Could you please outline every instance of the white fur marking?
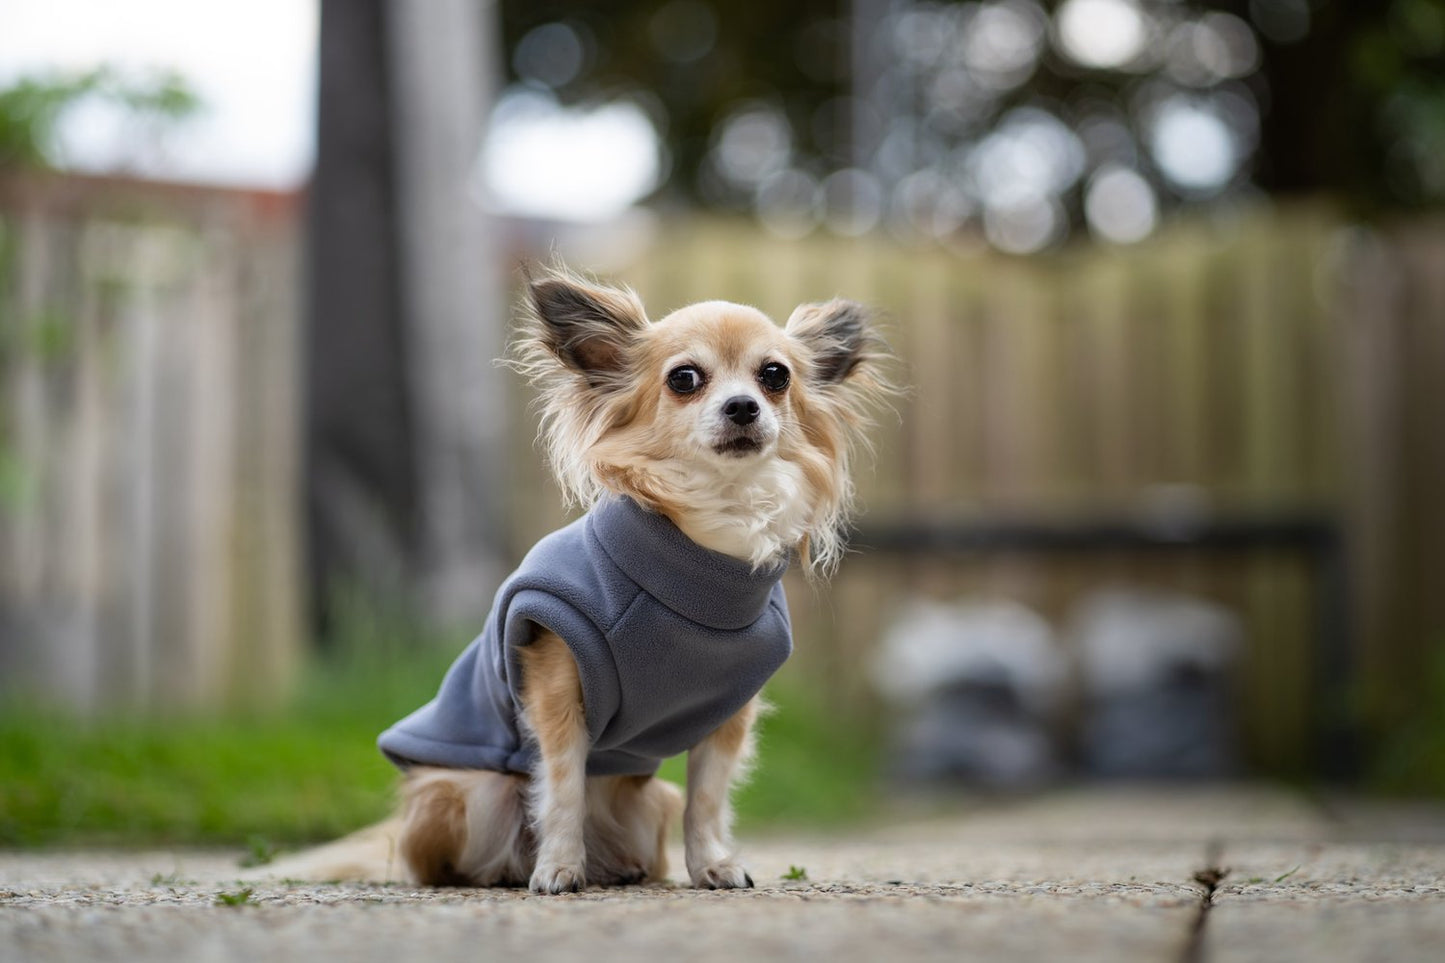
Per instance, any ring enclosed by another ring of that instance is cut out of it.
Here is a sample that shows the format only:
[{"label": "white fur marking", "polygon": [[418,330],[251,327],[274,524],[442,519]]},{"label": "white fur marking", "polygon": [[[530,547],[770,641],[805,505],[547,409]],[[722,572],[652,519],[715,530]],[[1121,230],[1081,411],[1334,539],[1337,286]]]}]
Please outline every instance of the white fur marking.
[{"label": "white fur marking", "polygon": [[751,880],[742,865],[736,861],[731,833],[732,813],[730,802],[732,783],[745,772],[753,753],[753,737],[749,731],[734,752],[720,746],[715,734],[705,739],[689,752],[687,771],[687,803],[684,815],[685,863],[694,886],[712,888],[740,888],[751,885]]},{"label": "white fur marking", "polygon": [[800,468],[769,453],[741,458],[723,455],[686,464],[660,463],[653,470],[679,506],[679,517],[673,520],[688,537],[705,548],[745,560],[757,568],[776,560],[799,543],[807,532],[813,511]]},{"label": "white fur marking", "polygon": [[585,728],[581,724],[565,746],[549,755],[540,751],[531,782],[531,806],[540,845],[530,887],[533,892],[554,894],[582,888],[585,884],[586,761],[589,749]]}]

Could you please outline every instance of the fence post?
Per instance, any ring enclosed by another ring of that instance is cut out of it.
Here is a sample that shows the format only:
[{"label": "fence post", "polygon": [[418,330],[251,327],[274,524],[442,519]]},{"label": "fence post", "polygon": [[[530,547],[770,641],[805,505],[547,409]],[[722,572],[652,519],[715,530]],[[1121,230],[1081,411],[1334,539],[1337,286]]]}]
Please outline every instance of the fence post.
[{"label": "fence post", "polygon": [[495,5],[468,0],[390,1],[386,9],[393,68],[403,327],[406,336],[409,396],[414,414],[417,470],[419,587],[433,617],[445,620],[482,617],[498,578],[509,525],[506,504],[509,415],[504,374],[492,362],[503,353],[507,323],[506,289],[489,225],[469,186],[492,90]]}]

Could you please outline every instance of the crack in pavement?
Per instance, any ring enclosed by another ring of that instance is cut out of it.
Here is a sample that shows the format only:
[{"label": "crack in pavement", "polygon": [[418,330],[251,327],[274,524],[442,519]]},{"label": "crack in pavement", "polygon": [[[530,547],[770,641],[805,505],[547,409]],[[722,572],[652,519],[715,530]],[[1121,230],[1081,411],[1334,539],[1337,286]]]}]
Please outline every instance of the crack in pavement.
[{"label": "crack in pavement", "polygon": [[1206,845],[1205,867],[1192,874],[1192,881],[1204,888],[1195,918],[1180,958],[1181,963],[1201,963],[1206,926],[1218,887],[1230,872],[1229,868],[1221,868],[1219,864],[1223,846],[1219,840],[1214,840]]}]

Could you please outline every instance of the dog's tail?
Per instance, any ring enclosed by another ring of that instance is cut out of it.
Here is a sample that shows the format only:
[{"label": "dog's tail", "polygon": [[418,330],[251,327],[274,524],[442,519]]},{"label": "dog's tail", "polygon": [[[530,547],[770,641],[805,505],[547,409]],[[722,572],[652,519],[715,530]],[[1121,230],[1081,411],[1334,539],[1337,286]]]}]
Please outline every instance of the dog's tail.
[{"label": "dog's tail", "polygon": [[245,880],[275,879],[320,882],[344,881],[388,882],[409,880],[404,861],[400,858],[397,843],[402,827],[402,818],[395,817],[309,850],[281,856],[272,862],[247,871],[241,878]]}]

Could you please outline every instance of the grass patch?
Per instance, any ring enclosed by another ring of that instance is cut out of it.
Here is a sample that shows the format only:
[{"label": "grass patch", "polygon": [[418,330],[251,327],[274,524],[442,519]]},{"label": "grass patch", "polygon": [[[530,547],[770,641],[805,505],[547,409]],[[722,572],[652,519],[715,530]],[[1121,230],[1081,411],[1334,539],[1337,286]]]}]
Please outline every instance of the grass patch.
[{"label": "grass patch", "polygon": [[307,673],[293,705],[278,714],[148,718],[120,715],[91,721],[35,707],[6,705],[0,713],[0,848],[96,844],[130,846],[188,844],[245,846],[253,858],[272,855],[276,849],[342,834],[385,816],[392,803],[397,773],[373,746],[378,732],[431,696],[453,654],[424,648],[403,660],[372,652],[317,662]]},{"label": "grass patch", "polygon": [[744,829],[781,825],[836,825],[856,821],[876,811],[879,738],[874,730],[855,719],[839,716],[836,705],[828,706],[803,689],[779,684],[767,691],[777,710],[763,719],[759,728],[759,757],[753,775],[735,797],[739,826]]},{"label": "grass patch", "polygon": [[[824,826],[855,822],[876,811],[878,739],[867,727],[853,720],[840,718],[795,684],[772,683],[765,694],[776,710],[763,717],[758,728],[758,756],[751,775],[733,796],[738,827],[744,830],[791,826]],[[666,760],[657,774],[682,786],[686,781],[686,757],[680,756]]]},{"label": "grass patch", "polygon": [[247,841],[247,852],[238,863],[241,868],[252,868],[270,864],[275,858],[277,854],[277,848],[268,840],[259,836],[252,836]]},{"label": "grass patch", "polygon": [[1377,750],[1367,769],[1370,788],[1391,795],[1445,798],[1445,637],[1436,639],[1432,654],[1426,666],[1422,685],[1404,719],[1394,719],[1390,729],[1376,735]]},{"label": "grass patch", "polygon": [[[214,845],[241,847],[256,864],[299,844],[335,837],[382,818],[392,807],[397,774],[373,746],[378,732],[431,697],[457,649],[423,645],[402,657],[375,645],[364,645],[311,667],[293,705],[281,714],[156,718],[120,717],[84,721],[52,711],[9,705],[0,710],[0,847]],[[842,724],[799,689],[775,687],[768,693],[779,709],[761,724],[759,760],[752,778],[736,798],[740,826],[745,829],[781,824],[836,824],[866,815],[873,805],[874,743],[861,727]],[[686,766],[681,758],[667,761],[661,774],[682,784]]]},{"label": "grass patch", "polygon": [[216,895],[213,905],[231,907],[240,907],[250,903],[254,890],[250,887],[231,892],[221,892]]}]

